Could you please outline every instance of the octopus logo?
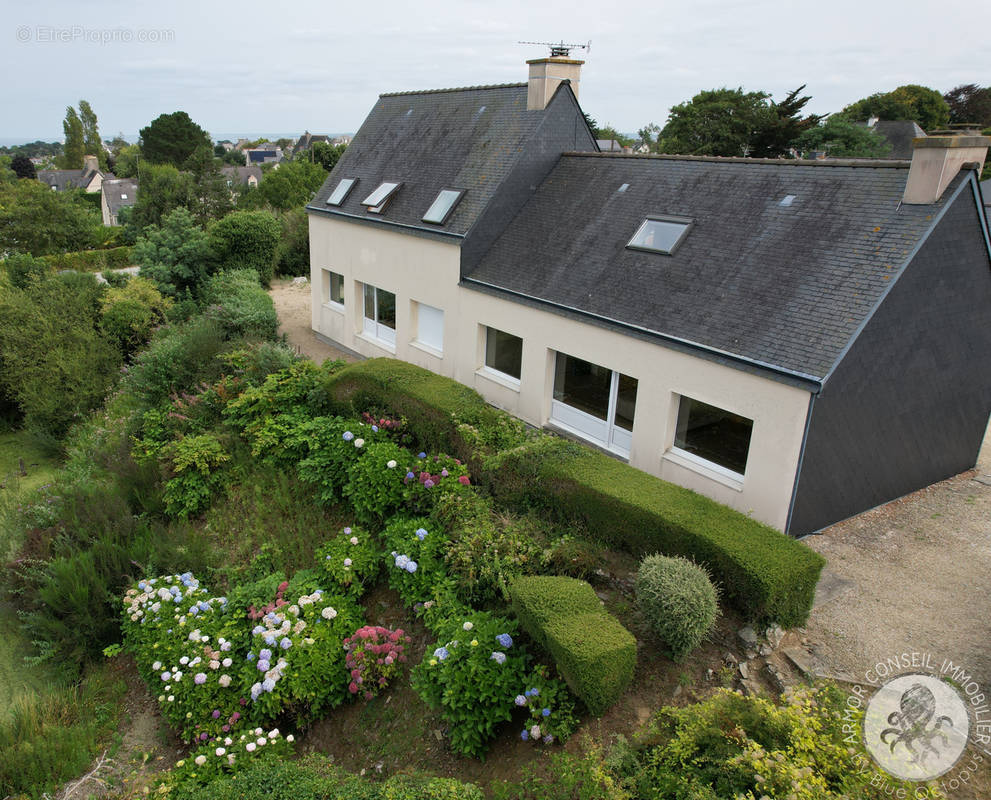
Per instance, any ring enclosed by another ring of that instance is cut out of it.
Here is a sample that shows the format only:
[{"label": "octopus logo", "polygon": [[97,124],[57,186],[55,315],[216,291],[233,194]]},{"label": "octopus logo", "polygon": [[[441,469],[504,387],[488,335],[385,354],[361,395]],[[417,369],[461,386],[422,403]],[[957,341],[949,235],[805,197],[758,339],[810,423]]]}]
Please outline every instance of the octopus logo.
[{"label": "octopus logo", "polygon": [[871,698],[865,710],[864,723],[864,743],[879,766],[893,776],[910,781],[927,781],[944,774],[954,766],[968,745],[969,724],[968,707],[960,694],[949,684],[932,675],[920,674],[906,674],[888,681]]}]

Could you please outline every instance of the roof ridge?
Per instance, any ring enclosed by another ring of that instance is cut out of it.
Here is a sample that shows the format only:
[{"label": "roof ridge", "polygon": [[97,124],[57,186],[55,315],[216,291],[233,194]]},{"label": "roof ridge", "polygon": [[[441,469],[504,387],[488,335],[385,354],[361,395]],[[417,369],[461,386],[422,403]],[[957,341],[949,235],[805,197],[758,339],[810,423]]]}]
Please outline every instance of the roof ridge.
[{"label": "roof ridge", "polygon": [[420,95],[442,93],[509,88],[514,88],[527,87],[527,83],[519,82],[521,83],[512,83],[458,87],[434,89],[422,90],[416,90],[382,93],[378,97],[392,97],[412,95]]},{"label": "roof ridge", "polygon": [[862,167],[907,169],[912,165],[910,160],[877,159],[815,159],[757,158],[665,154],[645,154],[602,152],[566,151],[561,156],[586,157],[612,159],[668,160],[769,165],[830,167]]}]

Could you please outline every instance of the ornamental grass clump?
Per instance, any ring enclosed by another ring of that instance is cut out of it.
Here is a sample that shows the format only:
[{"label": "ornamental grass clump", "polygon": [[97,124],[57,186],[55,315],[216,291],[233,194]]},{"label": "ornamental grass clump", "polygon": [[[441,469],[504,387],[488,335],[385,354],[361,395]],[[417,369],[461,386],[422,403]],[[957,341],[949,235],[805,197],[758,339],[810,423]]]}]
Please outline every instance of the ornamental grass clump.
[{"label": "ornamental grass clump", "polygon": [[681,660],[704,640],[712,630],[719,612],[717,590],[704,568],[688,559],[658,555],[644,557],[638,571],[635,588],[638,605],[648,622],[667,647],[673,660]]},{"label": "ornamental grass clump", "polygon": [[380,626],[364,626],[343,641],[343,645],[346,652],[345,662],[350,678],[348,690],[351,695],[362,694],[366,700],[370,700],[388,685],[389,681],[401,672],[402,666],[407,660],[406,649],[410,641],[402,629],[393,630]]}]

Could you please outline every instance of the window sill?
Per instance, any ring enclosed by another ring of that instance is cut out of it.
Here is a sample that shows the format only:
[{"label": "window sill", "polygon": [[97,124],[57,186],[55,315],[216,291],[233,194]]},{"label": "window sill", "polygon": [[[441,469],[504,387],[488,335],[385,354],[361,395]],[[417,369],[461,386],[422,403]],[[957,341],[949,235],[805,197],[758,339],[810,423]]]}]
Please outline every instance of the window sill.
[{"label": "window sill", "polygon": [[744,484],[744,476],[676,447],[673,447],[663,454],[662,459],[704,476],[738,492],[742,492]]},{"label": "window sill", "polygon": [[333,301],[329,301],[322,304],[323,308],[334,311],[341,314],[345,313],[345,308],[344,304],[337,303]]},{"label": "window sill", "polygon": [[417,340],[410,341],[410,346],[436,358],[441,359],[443,358],[443,352],[429,345]]},{"label": "window sill", "polygon": [[395,344],[384,340],[373,337],[363,332],[356,334],[356,338],[360,339],[377,347],[387,352],[392,355],[396,355],[396,349]]},{"label": "window sill", "polygon": [[509,375],[483,366],[475,371],[475,375],[502,386],[517,393],[521,391],[521,381]]}]

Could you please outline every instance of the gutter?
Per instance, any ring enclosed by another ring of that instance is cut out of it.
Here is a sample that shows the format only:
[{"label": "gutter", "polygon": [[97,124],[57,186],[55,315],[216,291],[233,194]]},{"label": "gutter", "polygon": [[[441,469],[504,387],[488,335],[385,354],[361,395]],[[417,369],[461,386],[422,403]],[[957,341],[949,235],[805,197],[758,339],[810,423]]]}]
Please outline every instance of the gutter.
[{"label": "gutter", "polygon": [[822,390],[822,381],[815,376],[790,370],[785,368],[708,346],[679,337],[654,331],[644,327],[620,321],[601,315],[529,295],[468,277],[463,277],[460,284],[475,287],[490,293],[499,294],[523,300],[534,305],[566,311],[576,316],[593,319],[611,326],[635,331],[650,338],[677,345],[682,348],[718,357],[722,361],[741,365],[770,374],[789,383],[796,383],[817,395]]}]

